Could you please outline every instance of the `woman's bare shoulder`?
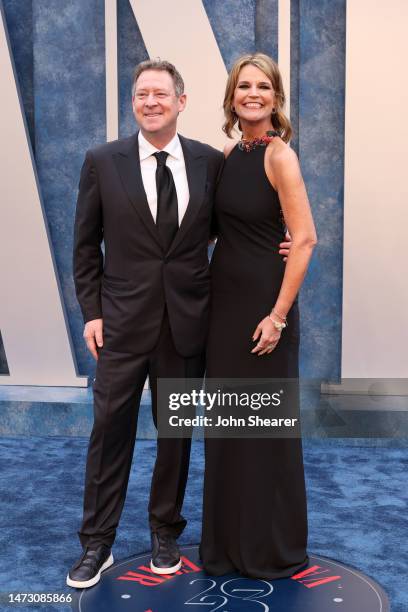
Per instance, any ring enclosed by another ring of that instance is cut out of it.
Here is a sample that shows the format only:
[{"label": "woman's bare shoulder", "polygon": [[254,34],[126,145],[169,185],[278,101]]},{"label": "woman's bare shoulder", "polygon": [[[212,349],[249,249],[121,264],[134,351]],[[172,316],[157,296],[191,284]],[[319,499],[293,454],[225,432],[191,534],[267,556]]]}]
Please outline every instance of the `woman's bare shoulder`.
[{"label": "woman's bare shoulder", "polygon": [[297,158],[295,151],[291,148],[289,144],[284,141],[281,137],[277,136],[268,144],[269,157],[275,159],[281,158],[286,159],[292,159]]},{"label": "woman's bare shoulder", "polygon": [[281,184],[282,180],[287,181],[299,180],[300,174],[300,170],[298,158],[296,152],[291,148],[289,144],[283,141],[280,137],[276,137],[268,146],[268,155],[265,166],[270,181],[276,190],[277,185]]},{"label": "woman's bare shoulder", "polygon": [[297,168],[299,165],[298,158],[296,152],[291,148],[289,144],[283,141],[280,137],[276,137],[268,146],[268,165],[273,169],[278,170],[282,168],[283,166],[287,168]]}]

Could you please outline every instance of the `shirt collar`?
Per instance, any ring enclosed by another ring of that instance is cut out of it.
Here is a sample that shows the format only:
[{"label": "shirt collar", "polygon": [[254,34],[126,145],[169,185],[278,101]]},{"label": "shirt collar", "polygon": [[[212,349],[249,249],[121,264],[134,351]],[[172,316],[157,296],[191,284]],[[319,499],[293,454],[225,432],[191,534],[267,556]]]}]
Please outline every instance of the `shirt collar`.
[{"label": "shirt collar", "polygon": [[[139,153],[140,161],[142,161],[147,158],[151,156],[159,150],[155,147],[145,138],[140,130],[138,134]],[[183,155],[181,145],[177,132],[170,142],[164,147],[163,151],[165,151],[171,156],[177,159],[182,159]]]}]

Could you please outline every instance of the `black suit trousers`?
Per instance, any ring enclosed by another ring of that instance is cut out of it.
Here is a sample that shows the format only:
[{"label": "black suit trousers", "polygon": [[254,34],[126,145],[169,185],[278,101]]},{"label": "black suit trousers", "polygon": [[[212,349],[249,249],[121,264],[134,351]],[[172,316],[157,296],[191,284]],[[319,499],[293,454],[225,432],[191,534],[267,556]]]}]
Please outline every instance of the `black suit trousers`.
[{"label": "black suit trousers", "polygon": [[[157,410],[156,383],[158,378],[201,378],[204,373],[204,354],[186,358],[180,356],[175,349],[168,318],[165,311],[157,344],[150,353],[141,355],[108,350],[104,348],[100,350],[94,387],[94,423],[89,444],[86,469],[83,520],[79,535],[82,546],[94,547],[102,543],[110,547],[114,541],[126,495],[134,448],[140,400],[145,380],[148,374],[152,393],[152,410],[154,423],[157,427]],[[177,439],[157,438],[157,455],[152,480],[149,507],[149,521],[151,530],[178,537],[187,523],[181,513],[188,473],[191,439]]]}]

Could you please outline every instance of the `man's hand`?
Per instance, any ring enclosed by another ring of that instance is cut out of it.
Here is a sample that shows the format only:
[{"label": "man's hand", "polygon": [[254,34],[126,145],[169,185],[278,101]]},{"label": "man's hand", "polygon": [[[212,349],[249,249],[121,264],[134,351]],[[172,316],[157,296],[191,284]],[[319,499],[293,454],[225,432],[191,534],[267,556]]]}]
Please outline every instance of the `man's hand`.
[{"label": "man's hand", "polygon": [[279,246],[280,247],[279,254],[283,255],[284,257],[283,259],[286,263],[292,243],[291,241],[291,237],[288,231],[286,231],[285,237],[285,241],[280,243]]},{"label": "man's hand", "polygon": [[97,347],[100,348],[103,346],[103,319],[93,319],[95,320],[88,321],[85,325],[83,335],[87,345],[87,347],[97,361],[98,357]]}]

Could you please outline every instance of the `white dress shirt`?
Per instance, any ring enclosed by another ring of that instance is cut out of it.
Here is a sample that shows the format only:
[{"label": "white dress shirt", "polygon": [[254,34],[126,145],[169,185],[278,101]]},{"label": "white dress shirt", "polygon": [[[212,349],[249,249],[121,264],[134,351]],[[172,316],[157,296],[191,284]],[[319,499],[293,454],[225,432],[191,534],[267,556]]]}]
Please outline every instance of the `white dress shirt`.
[{"label": "white dress shirt", "polygon": [[[166,164],[170,169],[172,173],[177,194],[178,206],[178,223],[180,224],[188,206],[189,198],[189,190],[183,152],[177,133],[170,142],[162,149],[169,154],[166,160]],[[146,140],[141,131],[139,131],[138,137],[140,164],[143,184],[152,216],[155,222],[157,217],[157,203],[156,174],[157,162],[153,154],[159,150]]]}]

